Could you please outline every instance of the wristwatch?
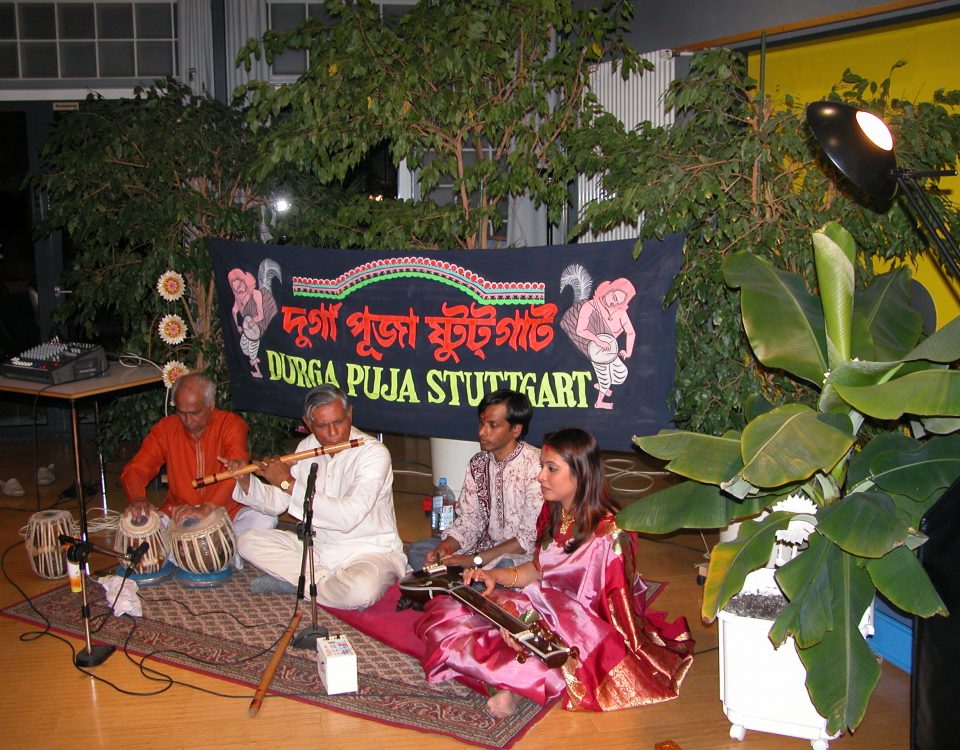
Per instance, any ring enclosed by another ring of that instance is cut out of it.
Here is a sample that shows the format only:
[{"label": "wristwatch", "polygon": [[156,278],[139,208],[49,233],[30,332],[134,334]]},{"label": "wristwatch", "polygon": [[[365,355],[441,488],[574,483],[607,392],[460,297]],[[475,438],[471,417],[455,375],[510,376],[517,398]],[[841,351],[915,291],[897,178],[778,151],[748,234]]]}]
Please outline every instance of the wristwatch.
[{"label": "wristwatch", "polygon": [[480,567],[485,563],[481,555],[478,553],[473,556],[472,561],[475,566]]},{"label": "wristwatch", "polygon": [[289,479],[283,479],[279,484],[280,489],[284,491],[284,492],[288,492],[293,486],[293,482]]}]

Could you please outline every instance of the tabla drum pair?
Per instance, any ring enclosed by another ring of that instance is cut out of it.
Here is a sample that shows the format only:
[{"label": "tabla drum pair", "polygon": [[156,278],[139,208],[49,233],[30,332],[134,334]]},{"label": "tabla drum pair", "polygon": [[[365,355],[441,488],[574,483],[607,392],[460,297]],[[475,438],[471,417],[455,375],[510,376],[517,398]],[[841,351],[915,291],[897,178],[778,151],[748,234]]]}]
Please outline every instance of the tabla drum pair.
[{"label": "tabla drum pair", "polygon": [[217,586],[232,575],[231,565],[237,549],[236,536],[226,510],[221,507],[216,507],[203,519],[189,519],[181,525],[167,524],[160,514],[151,510],[146,519],[137,524],[125,515],[121,517],[115,544],[115,550],[125,552],[130,547],[136,548],[143,541],[148,541],[149,551],[134,569],[132,576],[142,585],[163,581],[174,572],[174,566],[168,558],[172,557],[176,567],[176,577],[184,585],[191,587]]},{"label": "tabla drum pair", "polygon": [[75,537],[79,534],[79,525],[69,511],[49,509],[35,513],[31,516],[26,527],[21,530],[33,572],[40,577],[48,579],[57,579],[67,576],[66,546],[61,544],[59,540],[60,535]]}]

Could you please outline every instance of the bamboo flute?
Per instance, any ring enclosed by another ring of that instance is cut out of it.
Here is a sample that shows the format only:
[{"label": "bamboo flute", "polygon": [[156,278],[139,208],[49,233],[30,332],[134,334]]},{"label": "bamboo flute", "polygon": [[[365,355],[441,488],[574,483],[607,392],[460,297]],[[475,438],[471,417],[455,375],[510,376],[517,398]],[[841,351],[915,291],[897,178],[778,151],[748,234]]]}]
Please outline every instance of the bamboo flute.
[{"label": "bamboo flute", "polygon": [[[345,442],[329,446],[322,446],[304,451],[279,457],[280,461],[288,464],[292,464],[302,460],[322,455],[334,454],[347,449],[362,446],[365,438],[356,438]],[[226,471],[193,479],[192,483],[193,489],[199,489],[224,480],[252,473],[261,467],[256,463],[252,463],[234,471]]]}]

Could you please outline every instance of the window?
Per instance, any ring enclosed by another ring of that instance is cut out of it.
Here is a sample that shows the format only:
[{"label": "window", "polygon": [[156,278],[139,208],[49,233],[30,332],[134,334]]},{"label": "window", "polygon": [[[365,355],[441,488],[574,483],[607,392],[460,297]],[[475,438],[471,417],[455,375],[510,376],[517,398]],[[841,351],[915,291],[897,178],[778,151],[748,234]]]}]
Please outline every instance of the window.
[{"label": "window", "polygon": [[175,0],[164,2],[81,2],[62,0],[56,2],[0,2],[0,79],[154,79],[177,74],[176,57],[177,37]]},{"label": "window", "polygon": [[[308,17],[328,21],[334,20],[326,11],[324,4],[316,2],[312,3],[298,0],[273,0],[269,5],[269,27],[277,31],[286,31],[294,28]],[[271,79],[281,83],[295,78],[306,71],[308,66],[308,58],[306,50],[288,50],[275,57],[271,69]],[[373,0],[374,4],[379,5],[381,18],[400,16],[412,9],[417,0]]]}]

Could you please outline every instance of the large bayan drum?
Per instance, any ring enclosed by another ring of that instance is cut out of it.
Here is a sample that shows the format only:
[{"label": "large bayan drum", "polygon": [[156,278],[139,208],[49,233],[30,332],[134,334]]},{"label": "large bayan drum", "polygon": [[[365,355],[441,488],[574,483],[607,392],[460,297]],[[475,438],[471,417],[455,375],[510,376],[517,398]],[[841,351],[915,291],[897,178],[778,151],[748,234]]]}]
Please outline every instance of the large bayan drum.
[{"label": "large bayan drum", "polygon": [[79,525],[69,511],[49,509],[35,513],[30,517],[27,527],[20,530],[25,539],[25,544],[34,573],[42,578],[55,579],[66,576],[67,571],[65,546],[58,540],[60,535],[75,537],[79,534]]},{"label": "large bayan drum", "polygon": [[232,572],[230,567],[237,550],[236,535],[226,510],[216,506],[204,519],[189,519],[183,524],[171,527],[171,549],[174,560],[179,568],[178,579],[187,586],[213,586],[222,583]]},{"label": "large bayan drum", "polygon": [[[151,509],[145,518],[132,518],[125,514],[120,517],[114,543],[114,550],[125,554],[131,547],[136,549],[145,541],[148,545],[148,549],[134,568],[130,577],[142,585],[158,582],[173,574],[172,566],[167,563],[170,548],[169,535],[165,521],[157,511]],[[126,570],[118,570],[118,574],[124,575]]]}]

